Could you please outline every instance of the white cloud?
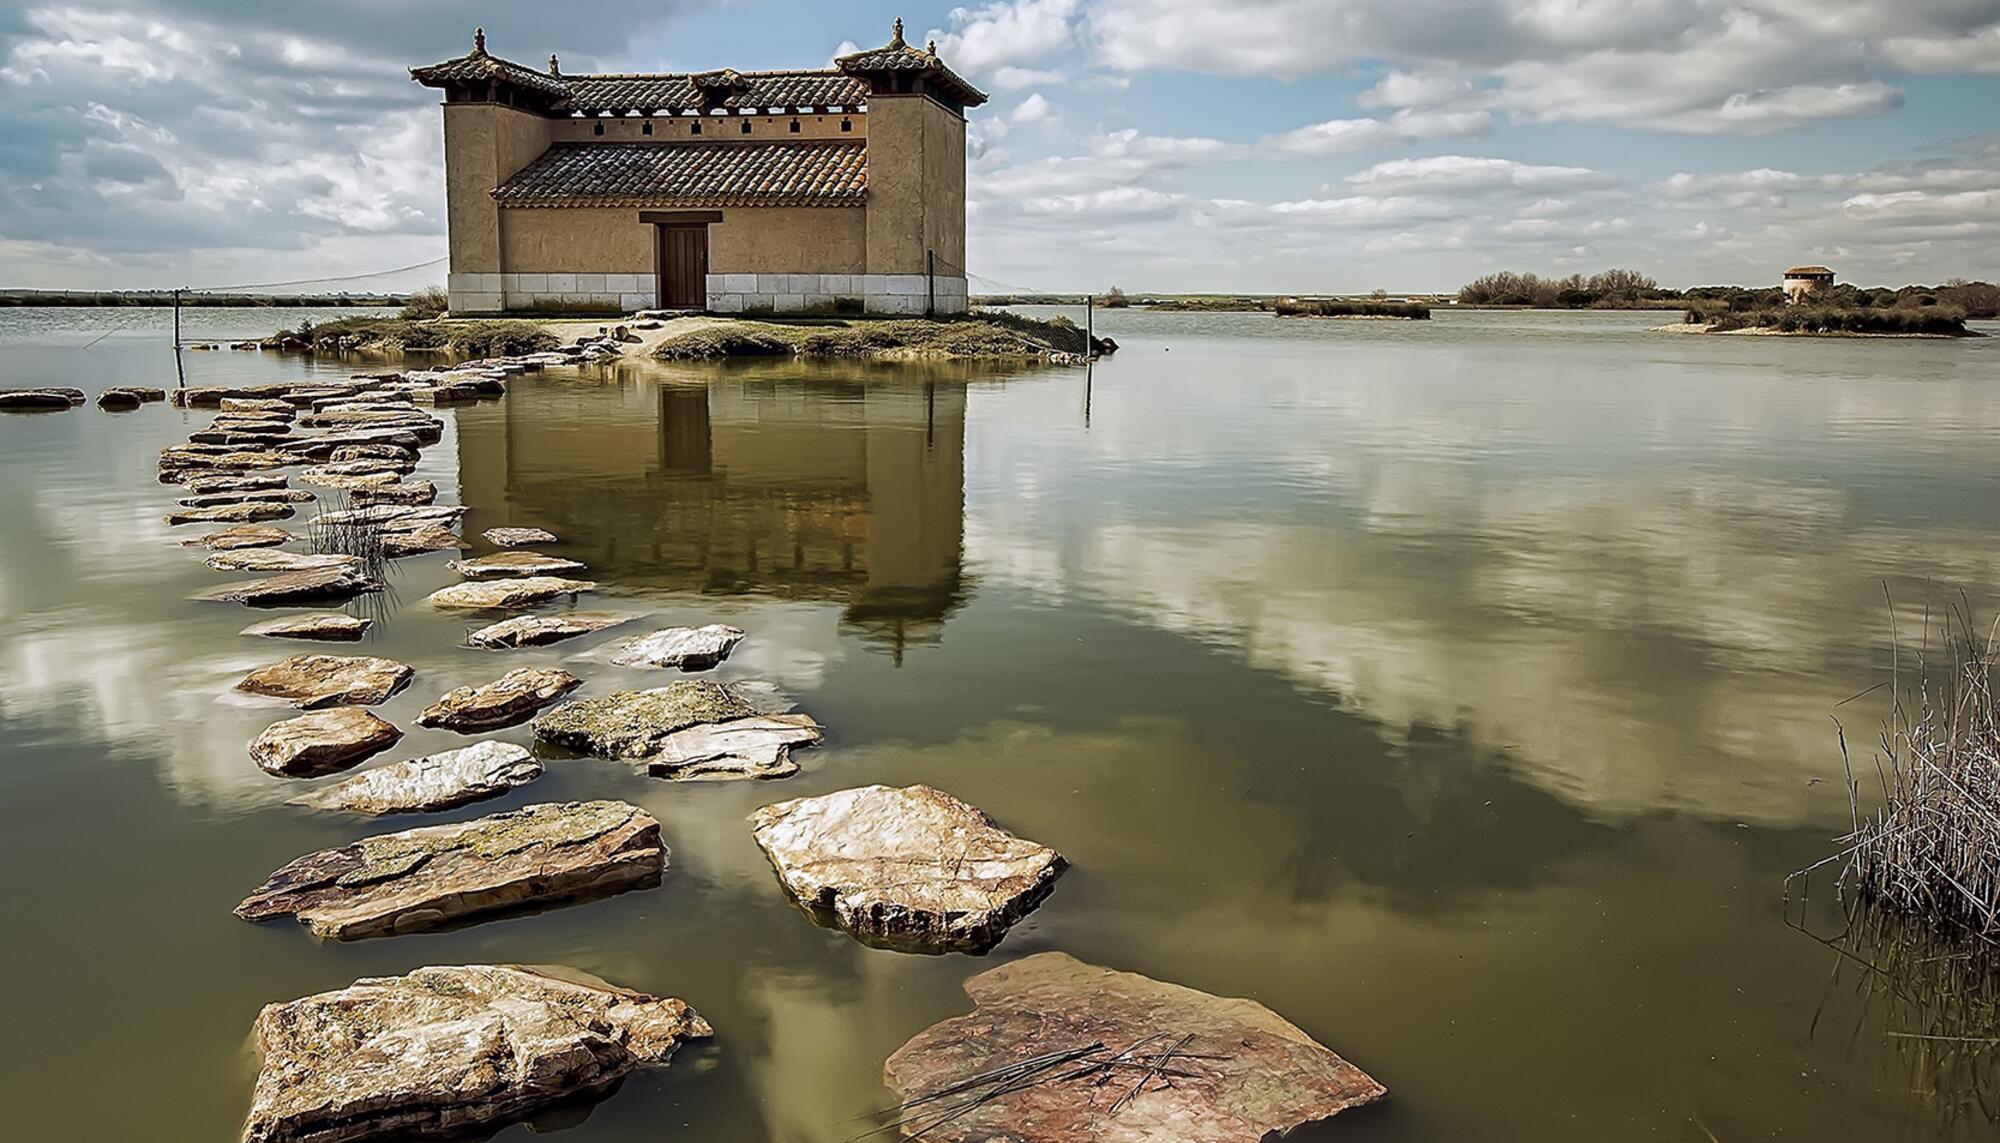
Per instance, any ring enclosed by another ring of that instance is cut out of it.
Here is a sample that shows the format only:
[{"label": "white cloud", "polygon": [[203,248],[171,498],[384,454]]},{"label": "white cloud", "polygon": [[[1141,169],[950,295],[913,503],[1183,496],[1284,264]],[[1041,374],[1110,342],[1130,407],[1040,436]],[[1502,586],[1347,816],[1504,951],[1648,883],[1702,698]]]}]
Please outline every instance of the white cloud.
[{"label": "white cloud", "polygon": [[1404,108],[1385,118],[1356,118],[1332,120],[1299,128],[1265,140],[1265,145],[1275,151],[1296,155],[1327,155],[1426,140],[1483,135],[1492,129],[1492,114],[1479,110],[1430,112]]},{"label": "white cloud", "polygon": [[1069,46],[1076,36],[1073,24],[1080,0],[1000,0],[973,9],[957,8],[950,13],[948,30],[933,30],[929,36],[937,42],[939,54],[952,67],[981,80],[1005,70],[1026,68]]},{"label": "white cloud", "polygon": [[1608,186],[1611,177],[1590,168],[1527,164],[1504,158],[1447,155],[1426,158],[1393,160],[1379,163],[1346,178],[1346,183],[1379,192],[1416,188],[1431,193],[1447,193],[1502,188],[1536,190],[1554,188]]},{"label": "white cloud", "polygon": [[1009,113],[1008,118],[1013,124],[1029,124],[1043,122],[1055,116],[1054,106],[1037,91],[1027,96]]}]

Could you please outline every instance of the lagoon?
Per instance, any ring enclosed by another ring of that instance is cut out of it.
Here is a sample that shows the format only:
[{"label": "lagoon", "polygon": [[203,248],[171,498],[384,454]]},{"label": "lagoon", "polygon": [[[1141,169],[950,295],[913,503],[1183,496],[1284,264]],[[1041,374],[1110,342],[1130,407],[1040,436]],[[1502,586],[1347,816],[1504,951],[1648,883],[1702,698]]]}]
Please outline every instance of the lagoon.
[{"label": "lagoon", "polygon": [[[1298,1132],[1301,1140],[1988,1139],[1996,1093],[1932,1071],[1902,1012],[1787,919],[1784,875],[1824,855],[1849,821],[1834,720],[1865,750],[1881,709],[1893,652],[1887,592],[1909,637],[1926,602],[1960,591],[1988,619],[2000,584],[2000,339],[1924,343],[1649,335],[1660,314],[1451,312],[1420,324],[1100,310],[1122,351],[1095,367],[626,363],[518,379],[502,400],[457,408],[415,475],[471,509],[464,528],[547,527],[606,589],[583,604],[750,632],[715,678],[775,683],[829,728],[797,777],[773,783],[665,784],[616,763],[549,756],[547,776],[502,798],[422,820],[453,821],[540,801],[622,797],[659,817],[673,856],[662,887],[541,914],[346,946],[230,917],[231,905],[292,856],[396,827],[285,805],[300,787],[258,771],[243,747],[280,712],[228,695],[242,672],[295,651],[236,634],[260,615],[187,597],[226,579],[174,545],[153,457],[210,416],[172,408],[0,416],[0,852],[11,875],[4,952],[16,983],[0,1078],[19,1138],[193,1142],[234,1136],[256,1067],[246,1038],[259,1006],[433,963],[563,964],[695,1005],[718,1036],[601,1101],[543,1118],[567,1140],[847,1140],[886,1102],[881,1061],[911,1035],[967,1008],[960,981],[1000,961],[1045,949],[1268,1005],[1388,1085],[1392,1101]],[[1051,897],[985,958],[880,951],[813,924],[786,899],[744,820],[758,805],[875,782],[937,785],[1074,863]],[[412,663],[417,682],[377,710],[408,733],[384,763],[469,742],[411,721],[436,695],[519,666],[568,666],[598,695],[659,677],[574,657],[618,634],[496,656],[460,646],[469,622],[417,602],[455,579],[442,554],[401,561],[360,652]],[[173,385],[164,311],[0,310],[0,385]],[[224,351],[184,355],[189,384],[242,384],[357,371],[357,364]],[[191,337],[261,336],[301,311],[192,312]],[[1803,910],[1813,934],[1839,927],[1830,901]]]}]

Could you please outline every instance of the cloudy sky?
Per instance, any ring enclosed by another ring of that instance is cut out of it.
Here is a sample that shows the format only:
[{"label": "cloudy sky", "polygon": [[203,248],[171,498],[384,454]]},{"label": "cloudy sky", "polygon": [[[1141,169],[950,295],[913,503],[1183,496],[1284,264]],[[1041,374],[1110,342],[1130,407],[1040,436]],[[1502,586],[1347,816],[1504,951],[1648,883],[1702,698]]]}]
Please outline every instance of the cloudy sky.
[{"label": "cloudy sky", "polygon": [[[1629,264],[1672,284],[1767,282],[1793,261],[1824,261],[1867,285],[2000,275],[2000,0],[1005,0],[969,5],[778,0],[601,0],[587,4],[350,1],[337,5],[211,0],[28,2],[0,9],[0,286],[222,285],[370,273],[444,254],[439,116],[434,93],[408,82],[406,67],[462,54],[481,23],[494,53],[538,65],[554,50],[568,71],[821,66],[845,45],[883,43],[895,14],[994,97],[972,116],[970,267],[979,288],[1306,291],[1448,289],[1492,268],[1563,272]],[[398,287],[441,276],[441,268],[375,280]]]}]

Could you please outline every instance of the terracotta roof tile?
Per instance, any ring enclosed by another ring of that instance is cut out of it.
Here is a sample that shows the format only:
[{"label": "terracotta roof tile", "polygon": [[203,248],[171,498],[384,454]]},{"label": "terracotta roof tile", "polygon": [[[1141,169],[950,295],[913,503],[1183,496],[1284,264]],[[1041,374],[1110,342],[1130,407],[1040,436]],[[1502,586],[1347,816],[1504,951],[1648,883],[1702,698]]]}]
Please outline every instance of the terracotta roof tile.
[{"label": "terracotta roof tile", "polygon": [[770,142],[635,143],[558,143],[491,193],[506,207],[567,206],[621,206],[682,208],[737,206],[858,206],[866,199],[866,143],[860,140],[803,140]]},{"label": "terracotta roof tile", "polygon": [[482,49],[465,56],[410,70],[412,77],[426,86],[440,86],[447,83],[501,80],[515,83],[548,95],[561,96],[568,90],[562,79],[489,54]]},{"label": "terracotta roof tile", "polygon": [[856,77],[830,70],[733,73],[588,74],[564,76],[570,99],[561,108],[584,113],[642,111],[697,111],[714,108],[737,109],[777,107],[856,107],[866,104],[867,84]]}]

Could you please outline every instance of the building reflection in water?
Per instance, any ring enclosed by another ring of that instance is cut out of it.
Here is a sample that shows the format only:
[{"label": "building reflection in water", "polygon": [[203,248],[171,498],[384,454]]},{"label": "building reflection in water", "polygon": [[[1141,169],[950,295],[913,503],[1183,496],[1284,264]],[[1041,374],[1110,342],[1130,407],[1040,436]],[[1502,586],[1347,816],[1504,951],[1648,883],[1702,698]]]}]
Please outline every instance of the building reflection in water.
[{"label": "building reflection in water", "polygon": [[615,386],[594,382],[517,387],[504,402],[460,414],[458,449],[463,501],[475,506],[467,534],[504,522],[547,527],[564,538],[562,552],[589,563],[592,577],[623,590],[645,588],[839,602],[843,626],[898,657],[912,643],[935,642],[968,589],[963,572],[965,384],[957,379],[857,379],[797,368],[748,376],[732,369],[704,385],[642,379]]}]

